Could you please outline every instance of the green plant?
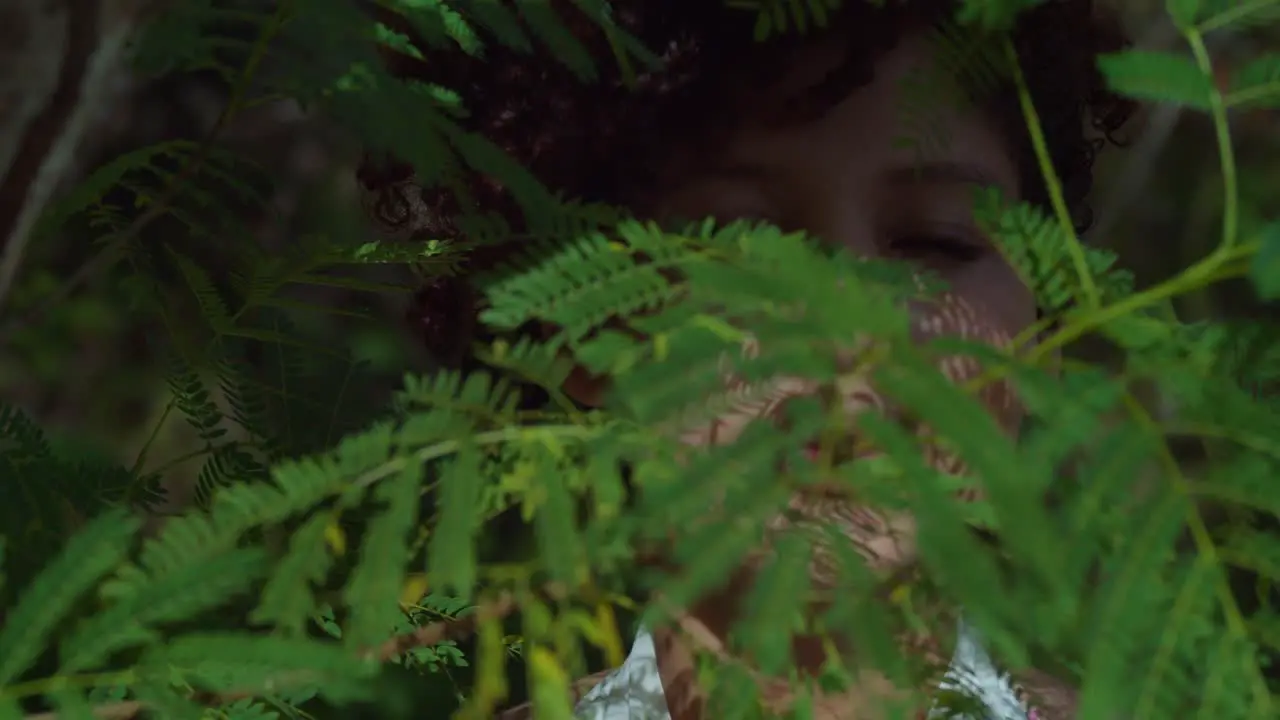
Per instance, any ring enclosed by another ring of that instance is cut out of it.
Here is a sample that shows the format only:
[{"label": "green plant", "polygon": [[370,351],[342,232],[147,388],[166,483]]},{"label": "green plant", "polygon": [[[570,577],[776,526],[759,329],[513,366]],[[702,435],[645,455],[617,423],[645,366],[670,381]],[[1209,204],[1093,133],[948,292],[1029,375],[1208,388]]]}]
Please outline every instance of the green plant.
[{"label": "green plant", "polygon": [[[1280,641],[1271,595],[1247,612],[1227,582],[1232,566],[1274,583],[1279,543],[1259,520],[1280,513],[1280,494],[1271,488],[1280,458],[1280,407],[1254,390],[1274,379],[1279,340],[1248,325],[1178,322],[1167,301],[1229,278],[1247,277],[1269,298],[1280,284],[1280,219],[1242,216],[1227,114],[1234,107],[1280,104],[1273,54],[1239,70],[1226,90],[1217,85],[1203,36],[1244,22],[1273,20],[1280,3],[1170,0],[1169,11],[1186,39],[1190,56],[1130,51],[1106,58],[1102,69],[1121,92],[1208,111],[1218,135],[1225,210],[1218,249],[1171,280],[1137,291],[1112,254],[1082,244],[1073,229],[1025,87],[1023,110],[1050,189],[1053,217],[989,194],[976,198],[976,214],[1052,313],[1008,353],[951,342],[1017,387],[1033,419],[1021,443],[1004,438],[965,389],[948,384],[910,339],[895,300],[915,291],[898,274],[767,226],[695,224],[677,233],[555,199],[488,142],[459,130],[449,90],[407,85],[379,72],[373,45],[398,39],[336,0],[281,3],[273,15],[193,4],[162,19],[141,52],[166,67],[215,67],[235,88],[227,113],[280,94],[316,105],[373,144],[383,143],[440,183],[466,165],[503,178],[527,212],[534,236],[575,236],[569,245],[492,280],[484,322],[503,332],[540,319],[562,329],[546,342],[498,340],[484,351],[490,371],[409,378],[393,409],[360,417],[358,428],[313,421],[317,410],[341,401],[318,391],[359,372],[347,356],[301,342],[290,330],[281,288],[294,283],[359,283],[330,272],[356,262],[412,262],[424,274],[448,272],[467,249],[423,241],[394,246],[315,238],[278,257],[235,243],[233,287],[219,287],[190,255],[138,242],[139,227],[166,215],[210,238],[222,202],[206,182],[261,200],[243,160],[223,157],[211,143],[152,147],[103,168],[51,210],[38,233],[79,212],[103,228],[105,263],[125,259],[146,302],[164,310],[179,288],[204,325],[198,329],[163,311],[175,350],[172,407],[190,420],[207,458],[196,506],[149,534],[124,508],[149,505],[156,479],[141,469],[79,464],[51,450],[33,423],[11,407],[0,408],[0,470],[22,500],[6,523],[6,608],[0,633],[0,718],[20,717],[40,701],[61,715],[91,716],[93,705],[111,702],[116,717],[148,710],[161,717],[315,715],[322,708],[395,704],[380,682],[392,662],[436,678],[468,664],[474,675],[451,689],[470,717],[484,717],[508,694],[507,658],[521,656],[540,712],[568,717],[563,685],[585,667],[584,645],[618,662],[622,646],[613,608],[634,582],[638,550],[671,537],[686,570],[648,586],[678,607],[739,562],[795,486],[822,480],[908,509],[921,520],[922,576],[885,597],[854,553],[844,552],[837,571],[849,589],[827,627],[856,630],[876,667],[902,667],[892,629],[922,621],[931,602],[963,607],[1003,659],[1046,661],[1081,685],[1080,717],[1168,718],[1191,706],[1204,718],[1276,717],[1268,664]],[[742,440],[684,463],[667,430],[725,399],[720,370],[750,336],[765,350],[737,364],[743,376],[802,375],[832,385],[849,372],[812,351],[853,335],[870,338],[859,371],[873,366],[883,387],[968,459],[990,492],[976,512],[1001,542],[992,550],[964,531],[973,511],[949,501],[954,482],[920,463],[920,439],[884,419],[867,418],[860,429],[887,454],[882,462],[799,467],[780,476],[773,469],[832,421],[817,403],[796,408],[790,427],[751,426]],[[533,36],[589,77],[589,55],[567,44],[549,5],[437,0],[400,6],[435,41],[475,54],[488,42],[527,48]],[[757,583],[743,637],[762,667],[782,668],[787,635],[807,596],[780,580]],[[555,402],[570,357],[618,380],[610,412],[585,413]],[[531,522],[535,551],[513,563],[482,558],[476,539],[490,519],[516,508]],[[819,23],[829,3],[754,3],[760,35]],[[1071,359],[1054,368],[1054,352],[1088,335],[1104,337],[1124,354],[1120,371]],[[799,534],[783,542],[765,577],[803,578],[812,548]],[[967,0],[957,21],[1004,28],[1023,2]],[[261,344],[280,356],[280,376],[266,379],[246,370],[245,352]],[[552,406],[534,413],[520,408],[521,380],[552,390]],[[753,697],[751,678],[730,662],[718,687],[729,696]],[[250,25],[257,38],[243,47],[206,26],[225,19]],[[134,216],[107,201],[106,187],[124,186],[146,211]],[[734,510],[744,525],[696,525],[714,503]],[[1188,465],[1169,450],[1174,438],[1199,442],[1206,460]],[[1173,409],[1157,416],[1135,393],[1153,386]],[[626,504],[622,466],[644,492]],[[499,235],[505,231],[491,215],[466,220]],[[647,339],[605,328],[618,315]],[[471,655],[459,653],[459,631],[476,631]],[[256,74],[269,48],[279,49],[266,79]],[[647,58],[619,37],[626,63]],[[841,309],[797,317],[795,306]],[[578,3],[603,23],[600,2]],[[56,554],[40,552],[71,534]]]}]

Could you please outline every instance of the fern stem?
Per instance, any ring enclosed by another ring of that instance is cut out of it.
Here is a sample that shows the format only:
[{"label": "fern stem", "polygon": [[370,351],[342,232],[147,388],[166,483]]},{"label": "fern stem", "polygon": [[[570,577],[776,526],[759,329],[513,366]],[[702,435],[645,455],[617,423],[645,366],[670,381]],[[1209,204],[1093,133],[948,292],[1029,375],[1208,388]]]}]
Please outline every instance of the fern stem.
[{"label": "fern stem", "polygon": [[131,473],[136,476],[141,474],[150,449],[158,438],[160,432],[176,405],[176,397],[171,397],[153,427],[142,447],[137,454],[131,468]]},{"label": "fern stem", "polygon": [[1190,30],[1198,35],[1202,35],[1231,25],[1242,20],[1253,13],[1267,8],[1275,4],[1275,0],[1249,0],[1224,10],[1204,20]]},{"label": "fern stem", "polygon": [[[559,438],[585,439],[603,432],[608,426],[586,426],[567,424],[563,425],[541,425],[530,427],[519,426],[496,429],[471,436],[466,442],[480,446],[491,445],[518,440],[527,434],[550,435]],[[425,447],[410,455],[396,457],[364,473],[355,480],[354,487],[361,488],[367,487],[404,469],[409,462],[423,463],[444,457],[460,450],[465,441],[445,440]]]},{"label": "fern stem", "polygon": [[234,441],[217,447],[212,446],[208,446],[182,454],[164,463],[153,472],[161,474],[187,461],[206,455],[223,448],[232,447],[238,444]]},{"label": "fern stem", "polygon": [[136,670],[122,671],[64,676],[54,676],[12,684],[0,689],[0,696],[15,699],[40,695],[49,695],[60,689],[73,688],[94,688],[127,685],[139,679]]},{"label": "fern stem", "polygon": [[1031,351],[1029,358],[1033,361],[1043,358],[1048,352],[1060,348],[1081,337],[1090,331],[1128,314],[1143,309],[1160,301],[1201,288],[1222,278],[1223,272],[1229,261],[1246,257],[1256,253],[1260,243],[1253,242],[1223,250],[1208,257],[1167,281],[1144,291],[1129,296],[1096,312],[1089,313],[1063,328]]},{"label": "fern stem", "polygon": [[[1211,255],[1169,280],[1094,312],[1078,316],[1044,341],[1033,346],[1024,358],[1027,363],[1035,364],[1043,360],[1049,353],[1062,348],[1092,331],[1112,321],[1160,302],[1222,280],[1248,273],[1248,265],[1230,264],[1234,260],[1244,260],[1256,253],[1262,243],[1259,239]],[[974,391],[1005,378],[1009,371],[1007,366],[1003,365],[992,369],[965,384],[966,389]],[[1023,332],[1010,347],[1012,353],[1033,339]]]},{"label": "fern stem", "polygon": [[1041,123],[1017,56],[1017,52],[1011,40],[1006,39],[1005,44],[1019,100],[1052,208],[1067,240],[1068,250],[1081,284],[1086,307],[1093,309],[1099,305],[1100,297],[1063,194],[1061,182],[1053,165]]},{"label": "fern stem", "polygon": [[1219,162],[1222,175],[1224,202],[1222,225],[1222,237],[1217,252],[1224,252],[1237,243],[1239,219],[1239,197],[1237,171],[1225,100],[1214,80],[1213,66],[1201,32],[1195,28],[1186,28],[1184,34],[1199,69],[1209,81],[1210,89],[1209,104],[1219,155]]}]

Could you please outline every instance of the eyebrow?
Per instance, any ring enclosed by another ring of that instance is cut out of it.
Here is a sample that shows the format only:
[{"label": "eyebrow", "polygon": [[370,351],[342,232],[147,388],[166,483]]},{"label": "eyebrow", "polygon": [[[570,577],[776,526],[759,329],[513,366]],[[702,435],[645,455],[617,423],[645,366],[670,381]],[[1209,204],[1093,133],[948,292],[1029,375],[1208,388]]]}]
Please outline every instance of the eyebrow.
[{"label": "eyebrow", "polygon": [[697,169],[693,174],[698,179],[757,180],[775,175],[777,170],[764,163],[738,161],[718,162],[705,165]]},{"label": "eyebrow", "polygon": [[[1006,185],[994,172],[979,164],[954,161],[933,161],[892,167],[883,173],[884,182],[899,185],[972,185],[983,187],[996,187],[1008,191]],[[698,169],[694,176],[695,180],[734,180],[757,181],[775,176],[777,169],[766,164],[747,161],[735,161],[723,163],[714,163]]]},{"label": "eyebrow", "polygon": [[884,175],[886,182],[897,184],[909,184],[972,185],[1001,187],[1002,183],[992,172],[981,166],[967,163],[943,161],[922,163],[890,168]]}]

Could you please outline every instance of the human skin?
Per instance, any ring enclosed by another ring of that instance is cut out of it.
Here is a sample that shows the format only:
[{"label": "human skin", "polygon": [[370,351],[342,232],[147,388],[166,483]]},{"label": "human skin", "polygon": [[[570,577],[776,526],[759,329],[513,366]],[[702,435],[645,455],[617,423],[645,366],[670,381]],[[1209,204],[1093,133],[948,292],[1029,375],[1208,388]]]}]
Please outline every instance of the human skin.
[{"label": "human skin", "polygon": [[[937,67],[925,33],[907,34],[878,64],[873,80],[812,121],[778,124],[758,109],[784,105],[838,63],[844,49],[839,37],[829,36],[804,49],[781,80],[768,88],[731,88],[736,126],[725,128],[717,143],[673,146],[653,191],[639,193],[631,205],[640,215],[661,218],[759,219],[808,234],[866,257],[900,259],[930,271],[947,283],[948,292],[938,301],[913,304],[910,312],[917,339],[951,335],[1002,346],[1036,320],[1033,294],[973,221],[971,202],[974,186],[994,186],[1011,199],[1021,195],[1016,163],[998,126],[980,108],[938,102],[930,129],[949,141],[925,152],[894,142],[902,136],[900,118],[909,79]],[[872,511],[845,501],[811,501],[798,498],[791,510],[834,521],[855,538],[873,567],[889,570],[913,560],[915,524],[910,517]],[[682,631],[702,635],[701,645],[724,647],[752,573],[748,567],[688,610]],[[683,438],[691,445],[732,442],[746,424],[772,412],[789,397],[817,392],[816,385],[801,378],[778,378],[769,402],[724,415],[707,427],[691,429]],[[658,631],[659,661],[674,718],[698,716],[701,698],[678,697],[698,694],[679,678],[689,670],[689,653],[677,633]],[[886,692],[884,684],[869,678],[858,693],[828,700],[825,717],[869,717],[871,684]],[[585,405],[601,405],[609,380],[577,370],[565,385],[566,392]],[[1007,433],[1015,433],[1022,414],[1006,388],[994,387],[982,397]],[[885,400],[867,383],[844,392],[844,408],[850,415],[883,408]],[[816,674],[825,658],[819,637],[796,637],[795,658],[801,670]],[[979,366],[962,358],[939,358],[939,367],[956,383],[975,377]],[[965,470],[958,458],[936,454],[929,461],[954,473]]]},{"label": "human skin", "polygon": [[[971,203],[974,186],[993,186],[1013,200],[1022,195],[1012,142],[982,108],[937,102],[929,130],[948,140],[925,151],[896,142],[902,135],[901,112],[910,79],[921,71],[938,80],[932,49],[925,32],[910,32],[878,62],[873,80],[815,118],[801,122],[775,123],[773,110],[788,103],[840,61],[844,48],[840,37],[828,34],[803,49],[777,83],[764,87],[729,87],[727,101],[736,122],[687,143],[674,142],[654,185],[635,194],[630,205],[641,216],[663,218],[759,219],[808,234],[866,257],[900,259],[932,272],[946,283],[948,291],[935,301],[914,303],[910,309],[914,335],[920,342],[936,336],[955,336],[1003,347],[1035,321],[1036,309],[1031,291],[973,220]],[[673,720],[701,719],[704,699],[692,678],[692,647],[726,649],[730,628],[739,615],[738,603],[753,579],[749,565],[684,613],[680,631],[659,629],[655,633],[660,668]],[[912,562],[915,552],[915,525],[911,516],[886,514],[846,500],[796,498],[790,509],[804,516],[833,521],[855,540],[873,567],[887,571]],[[740,408],[681,436],[690,446],[732,442],[746,424],[771,415],[788,398],[817,392],[817,385],[802,378],[778,378],[766,402]],[[877,716],[871,707],[890,690],[882,679],[867,677],[849,693],[820,699],[815,717],[861,720]],[[992,386],[980,398],[1005,431],[1015,435],[1023,413],[1007,387]],[[579,402],[592,407],[603,404],[610,380],[576,369],[563,389]],[[1069,693],[1050,679],[1038,675],[1040,718],[1071,718]],[[843,391],[843,407],[849,415],[884,409],[888,401],[865,381]],[[794,637],[794,655],[798,670],[815,675],[826,658],[820,637]],[[955,356],[938,358],[938,366],[954,383],[973,379],[981,370],[973,361]],[[960,458],[928,450],[928,462],[951,473],[966,472]],[[777,710],[786,706],[789,693],[770,684],[763,696]],[[938,97],[958,97],[957,86],[938,88]]]},{"label": "human skin", "polygon": [[[1017,166],[996,125],[979,109],[938,104],[933,130],[950,141],[926,153],[898,143],[905,82],[913,74],[934,67],[931,46],[923,32],[910,33],[878,64],[874,79],[812,122],[778,124],[751,115],[751,108],[772,108],[799,94],[839,61],[844,47],[831,35],[805,49],[777,85],[734,97],[742,121],[713,146],[675,146],[654,192],[641,193],[632,204],[639,214],[659,218],[715,218],[722,222],[743,219],[767,220],[787,230],[800,230],[865,257],[899,259],[931,272],[946,282],[947,290],[939,299],[914,303],[910,309],[915,337],[922,341],[944,334],[1004,345],[1036,320],[1033,294],[974,222],[971,207],[974,186],[994,186],[1010,199],[1019,197]],[[772,407],[756,406],[720,417],[711,426],[691,429],[683,438],[693,445],[731,442],[748,422],[767,414],[784,398],[818,391],[815,385],[802,378],[778,378]],[[592,406],[602,403],[610,381],[576,370],[564,388],[577,401]],[[1005,387],[993,387],[982,398],[1006,431],[1015,434],[1022,414]],[[886,400],[869,385],[855,385],[844,391],[844,407],[851,415],[881,407]],[[939,368],[957,383],[977,376],[977,365],[955,356],[939,358]],[[892,565],[907,560],[886,546],[877,559]],[[957,458],[933,458],[953,472],[964,470]]]}]

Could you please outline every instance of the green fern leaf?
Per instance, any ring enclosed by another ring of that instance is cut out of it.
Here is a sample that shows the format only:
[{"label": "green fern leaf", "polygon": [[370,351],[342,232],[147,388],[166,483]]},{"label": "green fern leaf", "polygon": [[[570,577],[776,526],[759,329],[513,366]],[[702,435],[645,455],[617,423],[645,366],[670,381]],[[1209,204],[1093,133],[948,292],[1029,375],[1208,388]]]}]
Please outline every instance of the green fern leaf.
[{"label": "green fern leaf", "polygon": [[194,685],[217,692],[256,692],[264,694],[277,692],[282,684],[316,686],[322,695],[333,701],[342,702],[366,698],[373,689],[367,679],[378,669],[376,664],[366,662],[332,643],[299,638],[260,637],[230,634],[203,633],[180,636],[152,649],[144,661],[145,666],[161,669],[170,667],[181,668]]},{"label": "green fern leaf", "polygon": [[794,625],[807,605],[810,561],[810,542],[801,532],[788,532],[777,541],[775,554],[771,557],[756,579],[746,600],[745,610],[748,618],[743,624],[745,648],[764,673],[772,675],[781,674],[791,662],[791,641]]},{"label": "green fern leaf", "polygon": [[55,706],[59,718],[73,718],[77,720],[95,720],[97,716],[93,705],[80,689],[72,688],[66,688],[49,694],[48,699]]},{"label": "green fern leaf", "polygon": [[458,12],[476,25],[482,27],[494,35],[498,42],[505,46],[525,53],[532,52],[533,45],[520,23],[518,16],[500,0],[469,0],[457,8]]},{"label": "green fern leaf", "polygon": [[1250,528],[1233,528],[1225,531],[1225,537],[1220,540],[1220,556],[1224,562],[1230,565],[1248,570],[1264,581],[1274,582],[1280,579],[1280,550],[1274,537]]},{"label": "green fern leaf", "polygon": [[[100,203],[110,189],[121,182],[128,174],[150,169],[158,158],[187,152],[191,146],[190,141],[183,140],[159,143],[130,151],[100,166],[78,183],[68,192],[44,210],[33,231],[33,240],[42,238],[58,230],[69,218]],[[112,225],[120,225],[114,221]]]},{"label": "green fern leaf", "polygon": [[134,685],[134,693],[138,701],[153,712],[156,717],[162,717],[168,720],[206,720],[206,708],[180,693],[168,684],[173,676],[167,672],[157,672],[154,679]]},{"label": "green fern leaf", "polygon": [[176,406],[183,414],[204,442],[212,444],[224,437],[227,431],[222,425],[224,418],[223,414],[214,401],[209,390],[197,372],[183,360],[175,357],[172,361],[172,368],[166,378]]},{"label": "green fern leaf", "polygon": [[201,510],[192,510],[177,517],[170,518],[158,534],[145,542],[140,550],[139,566],[151,576],[158,577],[173,572],[179,572],[197,558],[206,557],[216,554],[233,545],[237,537],[216,525]]},{"label": "green fern leaf", "polygon": [[576,528],[574,499],[565,482],[565,472],[550,454],[557,451],[553,448],[542,448],[534,451],[536,456],[528,459],[535,464],[537,474],[535,495],[538,510],[534,516],[535,532],[541,559],[551,580],[573,587],[582,582],[582,543]]},{"label": "green fern leaf", "polygon": [[1056,567],[1054,525],[1037,500],[1040,489],[1048,486],[1047,479],[1039,476],[1051,470],[1022,460],[1015,447],[984,408],[929,365],[904,352],[902,357],[895,358],[892,368],[886,367],[876,375],[887,394],[903,403],[943,439],[957,447],[986,492],[990,503],[997,515],[1004,539],[1024,552],[1031,567],[1046,568]]},{"label": "green fern leaf", "polygon": [[963,0],[958,9],[956,18],[958,22],[964,25],[974,26],[986,31],[994,31],[999,32],[1008,30],[1012,28],[1019,12],[1028,6],[1022,2],[1011,2],[984,0]]},{"label": "green fern leaf", "polygon": [[350,476],[358,475],[383,466],[387,463],[388,457],[392,455],[393,429],[391,422],[380,422],[364,432],[348,436],[341,441],[336,450],[335,455],[338,467],[343,474]]},{"label": "green fern leaf", "polygon": [[227,443],[218,447],[210,454],[198,473],[194,490],[196,504],[203,509],[208,507],[216,491],[238,482],[245,482],[267,477],[268,471],[265,466],[236,443]]},{"label": "green fern leaf", "polygon": [[[280,714],[274,710],[263,701],[245,698],[224,705],[218,709],[219,717],[225,720],[279,720]],[[288,702],[287,704],[296,705],[301,703]]]},{"label": "green fern leaf", "polygon": [[433,532],[428,549],[428,572],[434,586],[446,592],[451,592],[464,597],[470,597],[474,587],[476,572],[475,534],[479,528],[484,483],[480,482],[480,453],[473,446],[464,446],[454,458],[443,464],[442,471],[439,520]]},{"label": "green fern leaf", "polygon": [[[461,130],[452,125],[442,125],[441,130],[450,140],[460,156],[475,170],[484,175],[503,178],[505,189],[511,193],[533,225],[545,222],[543,217],[554,204],[553,197],[536,177],[501,148],[481,136]],[[530,8],[538,5],[541,0],[521,4],[520,8]]]},{"label": "green fern leaf", "polygon": [[574,35],[567,30],[551,3],[546,0],[531,0],[516,4],[516,8],[526,25],[539,40],[552,52],[556,59],[569,69],[582,81],[589,81],[597,78],[597,71],[590,53]]},{"label": "green fern leaf", "polygon": [[759,539],[764,531],[759,517],[765,507],[770,506],[775,511],[782,506],[774,503],[780,498],[776,493],[769,493],[762,497],[754,512],[742,522],[728,523],[690,535],[688,544],[683,542],[682,574],[667,580],[661,587],[662,596],[670,601],[673,607],[682,607],[728,580],[731,568],[738,566],[748,554],[758,547]]},{"label": "green fern leaf", "polygon": [[1180,27],[1189,27],[1194,25],[1201,11],[1202,0],[1166,0],[1166,8],[1176,25]]},{"label": "green fern leaf", "polygon": [[1280,107],[1280,54],[1269,53],[1252,59],[1233,75],[1231,91],[1225,99],[1228,106],[1239,108],[1273,108]]},{"label": "green fern leaf", "polygon": [[231,419],[250,436],[250,442],[267,461],[281,460],[283,456],[280,440],[272,430],[268,399],[269,389],[253,377],[253,370],[247,362],[223,357],[219,362],[218,375],[220,379],[222,392],[231,412]]},{"label": "green fern leaf", "polygon": [[399,12],[408,20],[426,43],[436,48],[448,47],[452,43],[469,55],[476,55],[482,52],[483,44],[465,18],[443,0],[419,0],[405,1],[394,3],[400,6]]},{"label": "green fern leaf", "polygon": [[283,14],[275,15],[270,7],[249,9],[239,6],[223,6],[210,0],[194,0],[166,8],[149,26],[138,42],[135,51],[138,70],[150,77],[180,71],[211,70],[219,74],[226,83],[234,85],[238,79],[243,67],[254,51],[254,44],[244,42],[244,29],[248,28],[250,35],[268,36],[276,34],[283,19]]},{"label": "green fern leaf", "polygon": [[1242,29],[1270,24],[1280,20],[1280,1],[1274,0],[1201,0],[1200,18],[1197,25],[1200,32],[1206,33],[1224,29]]},{"label": "green fern leaf", "polygon": [[724,6],[733,9],[754,12],[757,17],[752,34],[757,41],[763,41],[775,36],[794,30],[802,34],[807,33],[811,27],[823,28],[828,24],[831,10],[837,9],[843,0],[724,0]]},{"label": "green fern leaf", "polygon": [[0,451],[8,462],[18,466],[46,459],[50,456],[50,448],[42,429],[22,410],[8,403],[0,402],[0,443]]},{"label": "green fern leaf", "polygon": [[[978,192],[974,208],[975,219],[996,242],[1005,257],[1035,294],[1037,307],[1047,314],[1057,314],[1072,306],[1081,293],[1082,284],[1070,251],[1069,239],[1060,224],[1039,209],[1026,203],[1009,204],[997,190],[987,188]],[[1086,265],[1104,301],[1113,301],[1132,293],[1134,280],[1132,273],[1117,266],[1117,254],[1103,248],[1087,246],[1081,248]]]},{"label": "green fern leaf", "polygon": [[4,626],[0,633],[0,687],[11,684],[39,655],[46,637],[75,605],[83,593],[124,559],[134,535],[140,527],[140,522],[119,511],[110,511],[93,521],[83,530],[72,537],[55,560],[40,572],[23,594],[16,607],[6,614]]},{"label": "green fern leaf", "polygon": [[1202,110],[1209,110],[1211,96],[1215,91],[1210,78],[1204,75],[1190,58],[1165,52],[1139,51],[1126,51],[1100,57],[1098,61],[1100,69],[1113,90],[1137,99],[1175,104]]},{"label": "green fern leaf", "polygon": [[312,457],[282,462],[272,469],[273,485],[242,484],[223,489],[215,497],[208,515],[221,534],[234,537],[251,528],[276,523],[308,511],[325,499],[350,488],[350,481],[331,457]]},{"label": "green fern leaf", "polygon": [[344,599],[350,609],[349,622],[345,626],[344,640],[353,647],[364,649],[374,646],[390,634],[400,613],[397,604],[410,558],[409,533],[416,525],[423,474],[422,464],[411,461],[397,476],[381,482],[373,495],[384,505],[370,525],[361,550],[359,561],[344,592]]},{"label": "green fern leaf", "polygon": [[[872,413],[859,418],[858,429],[891,459],[890,465],[901,473],[900,482],[912,488],[915,499],[910,509],[919,527],[918,541],[923,561],[938,582],[953,590],[955,601],[963,605],[969,617],[981,626],[1003,627],[1015,614],[1016,600],[1004,593],[991,593],[992,588],[1002,588],[1000,570],[989,553],[985,552],[955,509],[954,495],[939,477],[939,473],[923,464],[918,440],[899,425],[879,415]],[[856,572],[854,565],[841,564]]]},{"label": "green fern leaf", "polygon": [[334,561],[325,544],[325,533],[333,518],[323,513],[310,518],[290,539],[288,552],[274,569],[261,594],[261,600],[250,616],[250,620],[256,623],[272,624],[288,636],[300,635],[310,617],[316,609],[311,587],[313,583],[319,583],[326,577]]},{"label": "green fern leaf", "polygon": [[259,549],[238,549],[198,561],[194,559],[167,573],[137,578],[115,604],[81,624],[61,645],[62,673],[75,673],[94,667],[114,653],[134,646],[149,644],[161,640],[155,625],[190,619],[200,612],[219,606],[228,599],[246,590],[265,573],[268,567],[265,553]]}]

